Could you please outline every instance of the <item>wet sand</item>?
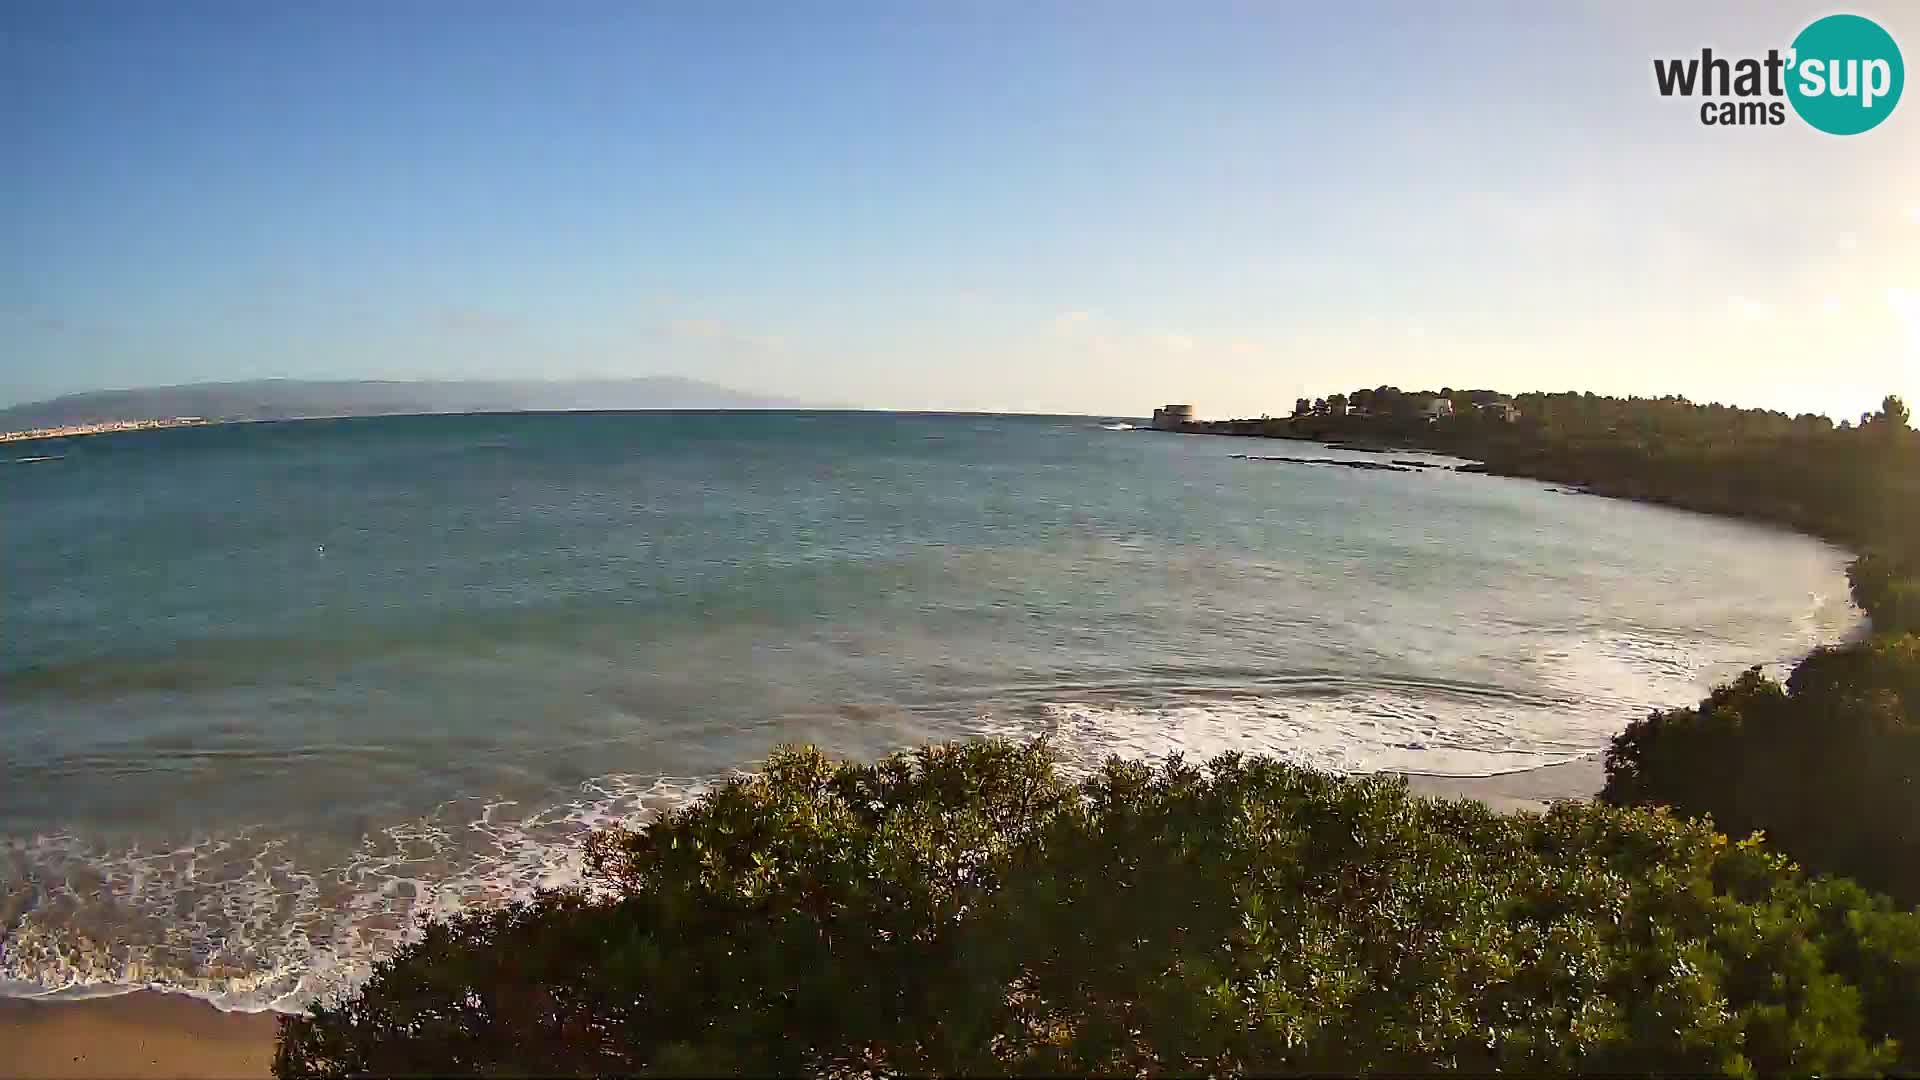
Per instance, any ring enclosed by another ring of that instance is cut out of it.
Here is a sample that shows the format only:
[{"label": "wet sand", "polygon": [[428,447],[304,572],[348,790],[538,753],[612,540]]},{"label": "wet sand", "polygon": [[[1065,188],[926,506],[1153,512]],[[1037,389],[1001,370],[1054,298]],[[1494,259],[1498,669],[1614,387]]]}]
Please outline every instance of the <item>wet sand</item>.
[{"label": "wet sand", "polygon": [[1481,800],[1497,811],[1544,811],[1552,802],[1564,800],[1592,801],[1605,783],[1604,761],[1598,753],[1572,762],[1493,777],[1464,778],[1406,775],[1410,791],[1419,796],[1449,798],[1471,797]]},{"label": "wet sand", "polygon": [[0,998],[0,1076],[28,1078],[125,1078],[131,1080],[186,1077],[207,1078],[252,1078],[269,1077],[277,1022],[273,1013],[224,1013],[195,998],[143,991],[115,997],[53,1002]]}]

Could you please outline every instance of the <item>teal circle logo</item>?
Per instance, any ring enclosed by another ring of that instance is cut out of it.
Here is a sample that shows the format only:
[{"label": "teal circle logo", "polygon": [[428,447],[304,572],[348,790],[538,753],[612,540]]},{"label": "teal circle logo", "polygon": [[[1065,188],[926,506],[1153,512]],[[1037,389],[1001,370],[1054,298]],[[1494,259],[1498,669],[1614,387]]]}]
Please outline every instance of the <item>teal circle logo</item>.
[{"label": "teal circle logo", "polygon": [[1812,127],[1834,135],[1851,135],[1866,132],[1885,120],[1899,100],[1904,84],[1904,68],[1900,51],[1890,34],[1873,21],[1857,15],[1839,14],[1825,17],[1807,26],[1793,41],[1787,90],[1793,109]]}]

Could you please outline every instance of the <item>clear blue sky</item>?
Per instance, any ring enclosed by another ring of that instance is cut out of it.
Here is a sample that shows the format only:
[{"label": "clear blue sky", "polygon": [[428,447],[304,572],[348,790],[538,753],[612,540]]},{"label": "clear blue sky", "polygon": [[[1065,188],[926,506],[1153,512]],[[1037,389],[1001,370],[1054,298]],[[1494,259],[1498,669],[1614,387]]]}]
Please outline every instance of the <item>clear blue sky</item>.
[{"label": "clear blue sky", "polygon": [[[1294,397],[1377,383],[1664,393],[1853,415],[1892,389],[1920,399],[1920,93],[1872,133],[1842,140],[1802,127],[1715,130],[1652,90],[1651,57],[1782,47],[1825,6],[1782,3],[1672,11],[1662,4],[1060,4],[780,4],[13,3],[0,10],[0,225],[0,403],[93,388],[239,378],[686,375],[752,390],[883,407],[1143,413],[1164,401],[1195,401],[1204,415],[1286,412]],[[1883,2],[1850,8],[1880,20],[1920,63],[1920,7]]]}]

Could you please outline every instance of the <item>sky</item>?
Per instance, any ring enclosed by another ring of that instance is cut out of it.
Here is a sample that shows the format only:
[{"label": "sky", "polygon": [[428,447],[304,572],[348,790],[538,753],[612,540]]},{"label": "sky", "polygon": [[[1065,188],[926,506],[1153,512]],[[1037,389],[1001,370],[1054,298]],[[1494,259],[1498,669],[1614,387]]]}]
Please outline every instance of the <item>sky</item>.
[{"label": "sky", "polygon": [[[1870,133],[1836,138],[1805,126],[1706,128],[1694,103],[1656,94],[1653,58],[1763,54],[1834,8],[1804,3],[1326,3],[726,3],[110,3],[18,1],[0,15],[0,405],[90,389],[255,378],[554,378],[676,374],[769,394],[870,407],[1143,415],[1164,402],[1193,402],[1202,416],[1286,414],[1296,398],[1373,385],[1645,393],[1854,417],[1893,391],[1920,402],[1920,91]],[[1920,60],[1920,6],[1895,0],[1844,8],[1875,19]]]}]

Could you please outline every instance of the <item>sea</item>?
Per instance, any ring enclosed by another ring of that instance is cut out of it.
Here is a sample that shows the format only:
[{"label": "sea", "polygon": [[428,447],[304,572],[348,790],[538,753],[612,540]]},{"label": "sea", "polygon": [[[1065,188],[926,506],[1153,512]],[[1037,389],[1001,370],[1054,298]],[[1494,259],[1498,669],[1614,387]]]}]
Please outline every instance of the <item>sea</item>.
[{"label": "sea", "polygon": [[[295,1009],[349,987],[430,918],[578,881],[581,837],[599,826],[640,823],[797,742],[862,760],[935,739],[1048,736],[1072,772],[1106,760],[1257,751],[1326,770],[1486,777],[1594,757],[1627,722],[1684,703],[1751,664],[1783,664],[1860,626],[1845,589],[1845,551],[1784,531],[1455,469],[1450,458],[1138,430],[1126,418],[829,412],[425,415],[220,425],[0,445],[0,993],[81,997],[147,987],[193,993],[227,1009]],[[1404,471],[1258,460],[1264,454],[1392,464]]]}]

